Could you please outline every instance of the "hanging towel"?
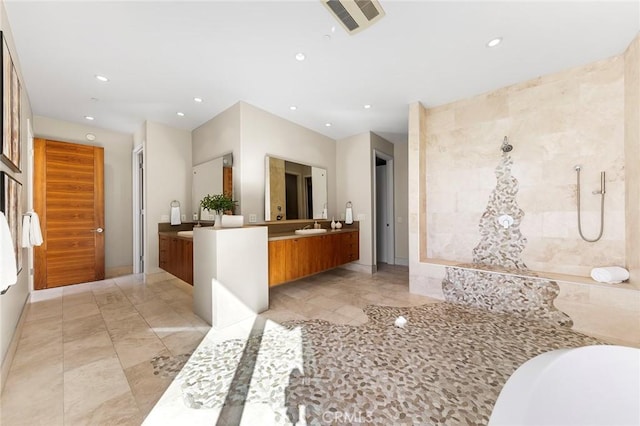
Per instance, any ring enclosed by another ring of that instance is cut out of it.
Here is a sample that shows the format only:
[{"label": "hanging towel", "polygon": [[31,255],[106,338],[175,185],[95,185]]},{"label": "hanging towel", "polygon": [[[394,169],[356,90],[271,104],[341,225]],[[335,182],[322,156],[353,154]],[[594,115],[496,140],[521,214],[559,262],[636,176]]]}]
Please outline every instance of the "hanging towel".
[{"label": "hanging towel", "polygon": [[171,225],[181,225],[180,210],[179,206],[175,206],[177,207],[171,207],[171,216],[170,214],[171,221]]},{"label": "hanging towel", "polygon": [[35,246],[39,246],[43,243],[43,239],[40,226],[39,218],[36,212],[29,212],[23,216],[22,239],[21,243],[21,247],[25,248],[29,248]]},{"label": "hanging towel", "polygon": [[43,241],[43,237],[41,231],[40,223],[38,214],[35,212],[30,212],[30,221],[29,236],[30,246],[38,246],[42,245]]},{"label": "hanging towel", "polygon": [[17,282],[17,266],[15,250],[9,227],[6,219],[4,213],[0,212],[0,293],[4,293],[7,288]]},{"label": "hanging towel", "polygon": [[624,268],[616,266],[612,266],[610,267],[605,267],[593,268],[591,272],[591,276],[595,281],[607,283],[620,283],[630,278],[629,271]]},{"label": "hanging towel", "polygon": [[25,214],[24,216],[23,214],[22,234],[21,239],[21,247],[26,248],[27,248],[31,247],[30,240],[30,238],[31,216],[29,214]]},{"label": "hanging towel", "polygon": [[345,219],[345,223],[348,224],[352,224],[353,222],[353,213],[350,201],[348,204],[348,207],[346,208]]}]

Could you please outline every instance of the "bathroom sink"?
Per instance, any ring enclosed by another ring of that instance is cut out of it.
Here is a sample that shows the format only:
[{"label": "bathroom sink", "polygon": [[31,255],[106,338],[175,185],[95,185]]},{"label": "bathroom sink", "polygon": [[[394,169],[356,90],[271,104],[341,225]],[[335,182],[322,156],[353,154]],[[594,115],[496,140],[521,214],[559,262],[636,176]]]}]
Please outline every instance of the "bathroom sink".
[{"label": "bathroom sink", "polygon": [[189,230],[187,231],[178,231],[177,234],[178,236],[189,237],[193,237],[193,230]]},{"label": "bathroom sink", "polygon": [[295,231],[295,234],[302,235],[319,234],[328,232],[327,231],[327,229],[301,229]]}]

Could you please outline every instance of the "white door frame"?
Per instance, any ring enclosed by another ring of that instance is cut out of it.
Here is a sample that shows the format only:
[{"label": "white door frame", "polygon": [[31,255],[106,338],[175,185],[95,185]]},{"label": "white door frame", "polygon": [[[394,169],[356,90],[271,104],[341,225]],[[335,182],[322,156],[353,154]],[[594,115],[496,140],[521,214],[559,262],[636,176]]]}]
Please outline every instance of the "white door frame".
[{"label": "white door frame", "polygon": [[[387,204],[387,216],[389,221],[387,231],[386,246],[387,244],[387,263],[391,265],[395,263],[395,232],[394,187],[394,157],[385,153],[374,149],[374,154],[372,159],[373,179],[373,185],[376,185],[377,180],[376,163],[376,158],[380,158],[386,161],[387,165],[386,173],[387,177]],[[377,200],[375,187],[372,188],[373,202],[373,215],[374,219],[373,224],[373,259],[374,265],[377,265],[377,216],[376,218]]]},{"label": "white door frame", "polygon": [[[26,167],[27,171],[27,211],[33,211],[34,182],[34,140],[33,131],[30,118],[27,118],[27,161],[28,163]],[[27,261],[28,275],[28,286],[29,292],[34,292],[34,248],[29,246],[28,251]],[[41,214],[43,212],[35,212]]]},{"label": "white door frame", "polygon": [[135,147],[132,154],[132,190],[133,198],[132,203],[133,209],[132,213],[133,217],[133,274],[144,273],[144,261],[145,259],[144,246],[146,238],[146,217],[144,209],[146,198],[146,192],[143,187],[142,195],[140,189],[141,185],[139,168],[142,167],[143,171],[143,185],[145,180],[144,159],[144,143]]}]

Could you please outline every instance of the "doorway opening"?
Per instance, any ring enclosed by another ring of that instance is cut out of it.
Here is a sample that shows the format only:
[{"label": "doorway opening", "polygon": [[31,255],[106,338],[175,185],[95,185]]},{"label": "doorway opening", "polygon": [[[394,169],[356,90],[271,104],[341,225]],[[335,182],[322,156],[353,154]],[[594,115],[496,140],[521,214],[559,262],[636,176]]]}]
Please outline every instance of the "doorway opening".
[{"label": "doorway opening", "polygon": [[132,157],[133,205],[133,273],[144,273],[145,245],[145,231],[146,227],[145,214],[144,155],[144,145],[139,145],[134,149]]},{"label": "doorway opening", "polygon": [[377,265],[383,263],[391,265],[395,264],[395,238],[394,215],[394,180],[393,157],[378,151],[374,151],[374,182],[375,190],[373,191],[374,199],[374,259]]}]

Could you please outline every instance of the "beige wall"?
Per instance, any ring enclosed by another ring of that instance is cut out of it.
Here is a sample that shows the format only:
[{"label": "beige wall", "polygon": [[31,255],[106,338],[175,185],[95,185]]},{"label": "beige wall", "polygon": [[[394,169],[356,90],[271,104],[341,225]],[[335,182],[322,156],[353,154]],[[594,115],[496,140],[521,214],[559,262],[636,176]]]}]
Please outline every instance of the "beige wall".
[{"label": "beige wall", "polygon": [[625,160],[626,186],[626,247],[627,265],[631,273],[631,278],[640,289],[640,148],[640,33],[631,44],[624,55],[625,67]]},{"label": "beige wall", "polygon": [[336,201],[336,146],[334,140],[318,133],[241,101],[241,156],[242,166],[240,180],[241,194],[241,212],[245,217],[245,222],[250,214],[256,214],[258,221],[264,221],[265,159],[267,155],[273,156],[286,160],[326,169],[328,178],[328,207],[329,217],[336,214],[337,210]]},{"label": "beige wall", "polygon": [[240,179],[242,167],[242,152],[240,148],[240,103],[237,103],[197,128],[192,133],[192,164],[197,165],[214,159],[220,157],[229,153],[233,153],[233,198],[239,202],[236,213],[240,213],[241,190]]},{"label": "beige wall", "polygon": [[[32,250],[23,250],[23,269],[18,275],[18,280],[16,284],[10,287],[6,293],[0,297],[0,358],[1,362],[0,391],[6,382],[6,378],[17,342],[12,342],[19,319],[29,295],[29,263]],[[27,177],[31,167],[28,154],[28,126],[32,119],[32,113],[28,95],[25,88],[19,58],[16,52],[11,31],[4,6],[4,2],[0,2],[0,27],[6,40],[14,62],[22,83],[21,104],[21,139],[22,149],[21,153],[22,169],[21,173],[13,172],[4,163],[0,162],[0,171],[7,173],[22,184],[22,210],[26,211],[31,195],[28,190],[27,183]]]},{"label": "beige wall", "polygon": [[281,215],[283,220],[287,220],[286,213],[286,196],[285,173],[285,161],[281,159],[273,157],[269,157],[269,194],[270,216],[270,220],[278,220],[277,216]]},{"label": "beige wall", "polygon": [[394,165],[394,175],[395,233],[395,260],[396,264],[407,265],[409,260],[408,227],[408,143],[395,143],[393,147]]},{"label": "beige wall", "polygon": [[[624,73],[624,61],[622,55],[598,62],[511,86],[486,94],[425,111],[426,131],[425,147],[426,193],[426,221],[427,257],[467,262],[471,261],[473,248],[479,241],[478,223],[496,183],[494,171],[501,158],[500,144],[506,134],[513,146],[513,175],[519,182],[518,203],[525,213],[521,229],[528,242],[523,253],[523,258],[529,269],[587,276],[593,266],[625,265]],[[576,173],[573,166],[582,165],[582,223],[584,234],[592,238],[599,232],[600,198],[590,192],[599,188],[600,170],[607,172],[604,235],[600,241],[593,243],[583,242],[578,233],[576,214]]]},{"label": "beige wall", "polygon": [[[133,137],[129,134],[115,132],[91,126],[84,125],[38,116],[34,116],[34,132],[36,137],[81,144],[99,146],[104,147],[104,163],[105,229],[105,267],[108,275],[110,269],[132,265],[132,178],[131,161]],[[96,140],[92,142],[86,140],[86,133],[92,133],[96,136]]]},{"label": "beige wall", "polygon": [[334,140],[246,103],[239,102],[193,131],[193,164],[198,164],[233,151],[234,198],[239,201],[237,212],[244,215],[247,223],[250,214],[255,214],[258,222],[264,221],[265,157],[270,155],[286,160],[302,163],[327,169],[328,175],[328,191],[329,213],[335,210],[335,186],[336,179],[335,164],[335,144]]},{"label": "beige wall", "polygon": [[[372,227],[372,187],[371,183],[372,175],[372,161],[370,136],[369,132],[342,139],[336,141],[336,165],[338,186],[337,195],[337,203],[341,207],[339,217],[344,219],[344,209],[347,202],[352,201],[353,219],[360,221],[360,250],[358,264],[362,266],[363,270],[370,273],[374,270]],[[329,217],[334,215],[330,213]]]},{"label": "beige wall", "polygon": [[191,187],[192,155],[191,132],[173,128],[158,123],[146,122],[145,159],[146,226],[145,263],[145,273],[151,273],[159,271],[158,264],[158,222],[169,222],[170,205],[173,200],[179,201],[181,206],[181,212],[188,220],[192,217],[191,204]]}]

